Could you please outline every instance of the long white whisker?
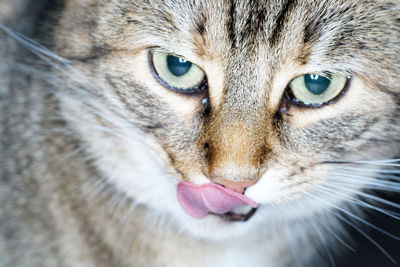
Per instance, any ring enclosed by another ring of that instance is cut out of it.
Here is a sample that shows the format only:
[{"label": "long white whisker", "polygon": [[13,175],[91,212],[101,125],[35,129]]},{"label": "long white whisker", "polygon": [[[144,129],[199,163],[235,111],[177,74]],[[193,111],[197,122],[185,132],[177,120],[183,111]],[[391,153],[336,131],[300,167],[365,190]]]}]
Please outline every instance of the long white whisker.
[{"label": "long white whisker", "polygon": [[319,220],[317,219],[322,227],[329,233],[344,246],[353,252],[356,252],[356,249],[351,246],[346,242],[337,234],[328,227],[323,223]]},{"label": "long white whisker", "polygon": [[364,189],[368,189],[384,191],[391,192],[400,192],[400,188],[396,188],[399,186],[396,184],[392,185],[386,184],[382,184],[377,182],[369,181],[364,181],[361,185],[360,182],[361,181],[345,179],[347,180],[336,179],[336,183],[334,179],[330,179],[332,184],[333,183],[339,184],[344,185],[349,185],[354,186],[358,188],[362,187]]},{"label": "long white whisker", "polygon": [[[76,70],[71,66],[69,61],[53,53],[41,45],[27,37],[23,36],[23,35],[11,30],[8,28],[1,25],[0,24],[0,28],[4,30],[8,34],[30,50],[33,53],[43,60],[45,62],[70,78],[72,77],[72,81],[79,82],[77,83],[84,81],[84,86],[93,89],[92,91],[88,91],[87,89],[79,88],[70,84],[65,87],[72,89],[76,89],[73,91],[81,93],[90,94],[89,97],[92,101],[92,103],[95,98],[98,102],[99,96],[103,102],[104,100],[101,96],[97,95],[94,97],[93,93],[102,91],[92,87],[94,83],[89,81],[88,79]],[[54,75],[50,76],[38,71],[33,68],[29,68],[29,73],[40,73],[41,76],[48,79],[44,79],[53,83],[57,82],[60,84],[66,83],[63,79],[57,78]],[[62,63],[62,66],[50,60],[50,58]],[[22,68],[28,68],[27,66],[18,65]],[[96,114],[106,119],[99,112]],[[91,103],[92,107],[95,104]],[[77,98],[82,101],[82,97],[81,99]],[[76,79],[79,78],[80,80]]]},{"label": "long white whisker", "polygon": [[397,261],[377,242],[367,234],[359,227],[358,227],[353,223],[344,217],[339,214],[335,213],[333,214],[349,225],[358,232],[362,235],[367,239],[375,246],[387,257],[395,264],[397,264]]},{"label": "long white whisker", "polygon": [[[368,184],[370,185],[366,184],[368,185],[363,185],[363,188],[366,189],[381,191],[386,192],[390,192],[399,193],[400,191],[400,189],[395,189],[389,186],[380,185],[376,185]],[[346,181],[346,183],[352,185],[356,185],[353,183],[347,183]]]},{"label": "long white whisker", "polygon": [[332,266],[336,267],[336,264],[330,251],[327,246],[325,240],[324,242],[323,236],[318,226],[314,227],[311,228],[316,232],[316,234],[317,236],[320,241],[321,244],[328,256],[330,262]]},{"label": "long white whisker", "polygon": [[367,164],[375,164],[377,165],[383,163],[387,163],[400,162],[400,158],[394,158],[396,159],[391,159],[379,160],[363,161],[355,161],[356,163]]},{"label": "long white whisker", "polygon": [[329,207],[336,209],[344,213],[358,221],[363,223],[368,226],[382,233],[383,234],[388,236],[398,241],[400,241],[400,237],[399,237],[388,232],[376,226],[361,218],[360,217],[353,214],[343,208],[339,207],[320,198],[313,195],[306,191],[302,189],[300,189],[304,194],[309,196],[309,197],[313,198],[326,205]]},{"label": "long white whisker", "polygon": [[396,169],[390,170],[392,169],[388,169],[372,168],[369,167],[365,168],[361,168],[346,166],[338,166],[339,169],[344,170],[358,171],[365,172],[367,171],[372,172],[382,173],[395,174],[400,174],[400,170]]},{"label": "long white whisker", "polygon": [[373,185],[377,187],[378,188],[386,188],[390,190],[388,191],[399,192],[400,190],[400,184],[396,182],[387,181],[383,180],[379,180],[372,178],[368,178],[356,175],[346,173],[334,172],[336,173],[332,173],[332,176],[328,179],[338,181],[346,183],[350,183],[356,184],[360,186]]},{"label": "long white whisker", "polygon": [[344,190],[361,196],[367,198],[371,199],[378,202],[382,203],[395,208],[400,209],[400,204],[398,204],[394,202],[386,200],[376,196],[359,191],[348,188],[349,187],[343,188],[343,186],[340,186],[340,183],[334,183],[338,186],[336,186],[330,183],[328,186],[332,187],[336,189]]},{"label": "long white whisker", "polygon": [[354,164],[358,164],[362,165],[364,164],[369,165],[367,164],[373,165],[377,165],[389,163],[395,163],[400,162],[400,158],[396,158],[392,159],[376,160],[368,160],[350,161],[332,161],[322,162],[325,164],[333,164],[339,166],[345,166]]},{"label": "long white whisker", "polygon": [[[89,81],[87,78],[70,65],[70,61],[57,55],[29,38],[24,36],[5,27],[0,24],[0,28],[4,30],[8,34],[19,42],[49,66],[53,67],[53,69],[57,70],[61,73],[70,78],[72,81],[80,83],[84,82],[85,87],[92,89],[92,91],[84,90],[88,93],[101,92],[92,86],[94,83]],[[62,63],[61,66],[50,59],[53,59]],[[31,68],[31,72],[35,69]],[[97,97],[101,97],[99,94]]]},{"label": "long white whisker", "polygon": [[374,177],[381,179],[391,180],[400,181],[400,177],[396,175],[388,174],[378,174]]},{"label": "long white whisker", "polygon": [[[400,241],[400,238],[393,235],[380,228],[373,225],[344,209],[330,203],[328,203],[322,199],[311,194],[301,189],[302,192],[306,195],[310,197],[319,201],[324,204],[328,207],[332,207],[340,211],[357,220],[358,221],[362,222],[374,229],[399,241]],[[361,234],[380,250],[389,258],[392,262],[397,263],[391,255],[381,246],[373,239],[369,236],[361,229],[358,227],[353,223],[336,212],[331,211],[327,210],[329,212],[340,219],[345,222]]]},{"label": "long white whisker", "polygon": [[[93,99],[90,103],[84,100],[80,99],[80,104],[83,100],[85,105],[81,104],[81,107],[90,112],[100,117],[111,125],[114,125],[113,129],[109,129],[99,126],[95,126],[99,128],[96,128],[103,131],[103,132],[107,132],[116,136],[118,136],[129,142],[131,142],[130,138],[126,137],[120,133],[117,133],[116,128],[121,128],[116,124],[115,117],[113,121],[112,121],[106,117],[107,113],[111,113],[108,109],[104,108],[101,107],[103,106],[97,102],[99,101],[93,101]],[[125,125],[126,128],[126,126],[130,127],[133,126],[124,119],[118,121],[118,122]],[[62,83],[64,83],[64,81],[60,79],[55,79],[54,77],[50,77],[52,78],[52,82],[58,81]],[[68,94],[63,93],[64,97],[69,97],[73,99],[75,99],[74,97]],[[120,118],[121,117],[117,114],[112,113],[111,116]],[[76,118],[77,123],[78,122],[82,122],[82,118]],[[69,117],[69,121],[71,121],[74,119],[71,117]],[[89,96],[89,99],[92,99],[92,96]],[[96,127],[92,125],[90,127],[94,128]],[[89,93],[85,91],[84,91],[84,93]],[[97,111],[101,109],[101,112]],[[22,66],[25,67],[27,66]]]},{"label": "long white whisker", "polygon": [[37,52],[46,56],[54,59],[62,63],[63,64],[69,64],[69,61],[53,53],[49,50],[44,47],[33,40],[23,35],[4,26],[0,24],[0,29],[4,30],[6,33],[22,44],[26,47],[32,52],[36,54],[37,54]]},{"label": "long white whisker", "polygon": [[400,220],[400,217],[394,215],[384,209],[376,207],[372,205],[360,200],[350,196],[348,196],[339,192],[328,188],[323,186],[317,186],[318,190],[322,191],[334,196],[334,195],[338,195],[342,196],[348,201],[357,205],[358,205],[371,209],[375,210],[381,213],[393,218],[397,220]]},{"label": "long white whisker", "polygon": [[[83,87],[76,86],[69,83],[64,79],[58,76],[54,73],[50,74],[36,69],[30,66],[19,63],[15,64],[19,69],[27,72],[28,73],[32,73],[53,85],[56,85],[57,88],[61,87],[67,89],[61,92],[66,95],[67,93],[72,96],[70,91],[80,94],[80,97],[84,97],[92,100],[92,102],[95,98],[98,103],[99,99],[105,102],[105,100],[100,96],[93,94],[93,92],[88,90]],[[53,94],[58,94],[62,91],[53,89],[53,90],[48,89],[47,91]],[[82,101],[85,98],[76,98]],[[67,72],[63,71],[65,74],[69,74]]]},{"label": "long white whisker", "polygon": [[400,167],[400,164],[396,163],[361,163],[365,166],[378,166],[393,167]]},{"label": "long white whisker", "polygon": [[373,179],[368,179],[363,180],[354,178],[353,179],[349,178],[345,178],[341,177],[342,179],[335,177],[336,178],[331,178],[329,179],[333,181],[335,180],[338,182],[356,185],[360,187],[361,185],[362,187],[369,186],[375,186],[378,188],[388,188],[390,191],[397,190],[393,192],[395,192],[400,189],[397,188],[400,184],[386,181],[377,181]]},{"label": "long white whisker", "polygon": [[[102,90],[98,90],[91,85],[96,84],[90,81],[71,66],[69,64],[70,62],[52,53],[48,50],[25,37],[20,36],[9,30],[4,27],[1,28],[24,45],[41,59],[58,71],[70,80],[82,85],[83,81],[84,88],[75,86],[71,84],[67,84],[65,80],[53,75],[51,77],[31,68],[29,70],[30,73],[40,73],[41,76],[46,78],[44,80],[54,83],[56,81],[55,85],[61,85],[65,84],[64,88],[72,90],[55,91],[56,94],[63,94],[63,97],[69,97],[72,99],[79,100],[74,102],[81,106],[81,107],[102,119],[114,128],[123,130],[124,129],[132,132],[133,129],[137,137],[142,134],[143,134],[139,128],[134,125],[118,112],[118,109],[111,110],[112,104],[107,102],[102,95],[95,94],[104,91]],[[127,141],[132,141],[131,139],[123,135],[120,130],[120,134],[115,134]],[[60,62],[64,65],[61,65],[51,60],[52,59]],[[78,95],[72,95],[71,92],[73,92]],[[68,121],[70,121],[71,117],[68,117]],[[144,141],[144,137],[139,140]],[[157,159],[157,154],[153,156]],[[136,143],[141,141],[135,140]],[[89,91],[87,88],[93,89]],[[75,118],[79,120],[83,118]]]}]

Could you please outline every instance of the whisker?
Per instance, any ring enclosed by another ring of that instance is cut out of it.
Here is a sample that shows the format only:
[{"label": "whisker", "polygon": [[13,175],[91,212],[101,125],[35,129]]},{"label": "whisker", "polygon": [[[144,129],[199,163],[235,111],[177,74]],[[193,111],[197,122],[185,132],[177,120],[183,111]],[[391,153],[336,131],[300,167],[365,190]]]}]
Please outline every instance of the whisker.
[{"label": "whisker", "polygon": [[[66,59],[55,54],[43,46],[39,44],[33,40],[17,32],[11,30],[5,27],[0,25],[0,27],[8,34],[24,46],[49,66],[50,66],[57,70],[61,73],[68,74],[66,70],[67,68],[80,78],[84,77],[78,73],[75,69],[70,66],[70,61]],[[73,81],[77,81],[75,75],[68,75],[73,77]],[[63,65],[60,65],[51,60],[55,60],[61,63]],[[84,78],[83,81],[89,81]],[[85,84],[90,86],[90,83]]]},{"label": "whisker", "polygon": [[346,173],[334,172],[336,173],[332,173],[332,175],[329,179],[333,180],[334,179],[341,182],[345,182],[349,183],[354,182],[354,184],[358,184],[359,186],[370,185],[375,185],[379,187],[386,186],[391,189],[394,190],[400,190],[400,184],[396,182],[388,181],[381,179],[376,179],[368,177],[368,178],[360,176],[347,173]]},{"label": "whisker", "polygon": [[322,227],[329,233],[344,246],[353,252],[354,252],[358,251],[346,242],[337,234],[328,227],[323,223],[319,220],[317,219]]},{"label": "whisker", "polygon": [[373,172],[381,173],[396,174],[400,174],[400,170],[396,169],[390,170],[392,169],[388,169],[372,168],[359,168],[347,166],[339,166],[337,167],[343,170],[347,170],[356,171],[366,172],[367,171],[372,173]]},{"label": "whisker", "polygon": [[[94,92],[101,92],[92,86],[94,83],[89,81],[86,77],[70,65],[70,61],[67,60],[53,53],[49,50],[27,37],[24,36],[5,27],[0,25],[0,27],[8,33],[8,34],[19,42],[49,66],[53,67],[53,69],[57,70],[61,73],[67,76],[72,81],[80,83],[86,87],[87,87],[93,90],[89,91],[81,88],[81,91],[84,91],[93,95]],[[53,59],[62,63],[61,66],[50,59]],[[32,72],[37,71],[31,67],[30,71]],[[53,75],[52,79],[47,79],[52,81],[55,77]],[[100,95],[96,95],[96,97],[101,97]],[[79,77],[82,80],[78,80]]]},{"label": "whisker", "polygon": [[331,195],[338,195],[342,196],[348,201],[357,205],[378,211],[379,212],[395,219],[400,221],[400,217],[397,216],[384,209],[377,207],[376,207],[361,200],[350,196],[345,195],[336,191],[332,190],[322,186],[318,186],[316,187],[320,189],[317,189],[325,192]]},{"label": "whisker", "polygon": [[368,226],[380,232],[385,235],[394,239],[398,241],[400,241],[400,237],[399,237],[388,232],[380,228],[357,216],[348,211],[343,208],[339,207],[336,205],[329,203],[324,200],[309,193],[302,189],[300,189],[304,194],[317,200],[322,203],[323,203],[329,207],[336,209],[346,214],[356,220],[363,223]]},{"label": "whisker", "polygon": [[390,164],[392,163],[397,164],[395,163],[400,162],[400,158],[397,158],[393,159],[375,160],[369,160],[371,161],[366,160],[356,161],[324,161],[320,163],[323,164],[336,164],[340,165],[355,164],[364,164],[369,165],[367,164],[374,165]]},{"label": "whisker", "polygon": [[[45,62],[50,66],[69,77],[72,81],[80,83],[83,81],[84,86],[92,89],[91,91],[68,84],[66,87],[74,89],[75,92],[90,94],[90,98],[93,103],[93,99],[99,100],[105,102],[102,96],[98,95],[94,95],[94,92],[100,92],[103,90],[97,90],[92,86],[94,83],[90,81],[83,75],[71,66],[69,61],[53,53],[48,49],[29,38],[4,26],[0,25],[0,28],[12,37],[23,45],[29,50]],[[29,72],[32,73],[40,74],[40,76],[45,78],[45,80],[50,81],[54,84],[56,80],[60,84],[66,84],[66,81],[54,75],[50,75],[39,72],[35,68],[25,66],[25,68],[28,68]],[[58,64],[51,60],[55,60],[61,63],[62,65]],[[82,101],[83,98],[76,98]]]},{"label": "whisker", "polygon": [[[89,192],[87,196],[88,201],[89,200],[92,199],[96,196],[101,192],[105,190],[109,185],[108,184],[107,179],[99,179],[90,185],[89,186]],[[86,183],[81,186],[87,186],[87,183]]]},{"label": "whisker", "polygon": [[349,188],[348,187],[344,188],[342,186],[338,186],[340,185],[339,183],[335,183],[337,186],[330,184],[328,185],[330,186],[337,189],[343,190],[359,195],[363,197],[368,198],[373,200],[387,205],[395,208],[400,209],[400,204],[398,204],[394,202],[369,194],[365,193],[361,191],[354,190]]},{"label": "whisker", "polygon": [[400,176],[389,174],[378,174],[376,177],[378,178],[390,180],[399,180],[400,182]]},{"label": "whisker", "polygon": [[[324,204],[328,207],[332,207],[338,210],[359,221],[380,232],[393,238],[398,241],[400,241],[400,238],[391,234],[384,230],[378,227],[373,225],[361,218],[357,216],[342,208],[338,207],[334,204],[328,203],[322,199],[313,195],[313,194],[309,193],[304,190],[300,190],[306,195],[310,197],[319,201]],[[386,256],[394,263],[396,264],[397,262],[389,253],[372,238],[367,234],[360,228],[358,227],[353,223],[336,212],[330,211],[332,210],[326,210],[329,212],[340,219],[345,222],[361,234],[380,250]]]},{"label": "whisker", "polygon": [[400,188],[396,188],[399,186],[398,183],[393,183],[384,181],[364,180],[360,180],[347,178],[343,179],[337,178],[331,178],[329,179],[333,181],[336,180],[336,182],[348,184],[356,186],[365,188],[366,189],[374,189],[387,191],[394,192],[399,192]]},{"label": "whisker", "polygon": [[365,164],[378,164],[387,163],[400,162],[400,158],[394,158],[396,159],[391,159],[379,160],[363,161],[355,161],[357,162]]},{"label": "whisker", "polygon": [[[84,109],[91,112],[93,114],[98,116],[114,127],[109,129],[101,126],[96,126],[90,125],[92,128],[97,129],[122,138],[126,141],[130,142],[131,140],[130,138],[126,137],[120,133],[117,132],[117,129],[121,127],[116,124],[116,121],[122,125],[132,127],[132,125],[125,120],[120,118],[120,116],[114,113],[109,115],[110,111],[106,108],[101,108],[105,105],[98,104],[98,100],[94,101],[92,99],[92,96],[87,97],[93,101],[90,102],[90,103],[83,99],[79,99],[80,106]],[[53,83],[57,81],[61,83],[65,83],[62,79],[55,79],[51,76],[47,74],[42,74],[47,77],[51,77]],[[118,117],[118,121],[117,119],[112,120],[106,117],[106,114],[114,117]],[[74,97],[63,92],[64,97],[69,97],[75,99]],[[83,122],[81,117],[75,119],[76,122]],[[33,68],[25,66],[21,66],[30,70],[37,72],[36,70],[32,70]],[[74,120],[74,118],[68,117],[70,122]],[[76,89],[78,87],[72,87]],[[85,90],[84,93],[88,93]],[[97,111],[101,109],[101,112]],[[59,91],[55,93],[60,93]],[[138,129],[135,130],[138,131]]]},{"label": "whisker", "polygon": [[315,231],[317,236],[320,241],[321,244],[323,248],[327,254],[331,265],[334,267],[336,267],[336,264],[330,251],[326,244],[326,242],[324,241],[322,233],[320,231],[319,227],[314,227],[310,228]]},{"label": "whisker", "polygon": [[332,180],[333,181],[331,182],[341,186],[347,185],[345,186],[352,186],[357,189],[360,189],[361,186],[364,189],[374,190],[378,191],[389,192],[398,193],[400,192],[400,188],[393,188],[393,186],[378,184],[380,183],[366,182],[365,182],[362,184],[361,185],[359,181],[340,180],[336,180],[336,182]]},{"label": "whisker", "polygon": [[[103,91],[93,87],[94,82],[91,81],[70,65],[70,61],[66,60],[56,55],[47,49],[26,37],[21,36],[5,27],[1,28],[31,51],[43,61],[48,64],[54,69],[64,76],[62,77],[55,75],[56,72],[49,74],[39,71],[31,67],[19,65],[20,68],[35,74],[59,88],[64,88],[67,90],[54,90],[49,92],[55,94],[62,95],[62,97],[69,97],[82,108],[99,117],[113,127],[113,130],[108,130],[104,128],[98,130],[108,131],[111,134],[117,135],[127,141],[135,144],[140,142],[144,142],[145,138],[140,129],[118,112],[118,108],[110,109],[115,106],[108,102],[102,95],[97,94]],[[134,142],[128,137],[123,134],[123,130],[136,134]],[[65,81],[67,76],[69,81],[78,83],[79,87]],[[77,121],[84,125],[83,118],[76,118]],[[68,123],[73,119],[68,116]],[[154,152],[155,161],[158,157]],[[120,133],[116,133],[118,128]]]},{"label": "whisker", "polygon": [[125,214],[121,221],[121,225],[126,225],[129,221],[129,220],[137,207],[138,207],[138,204],[132,201],[130,201],[128,209],[125,213]]},{"label": "whisker", "polygon": [[46,48],[35,41],[27,37],[0,24],[0,28],[13,38],[25,46],[29,50],[35,54],[39,53],[46,56],[56,60],[62,63],[63,64],[69,64],[69,61],[55,54]]},{"label": "whisker", "polygon": [[358,232],[362,235],[367,239],[375,246],[388,258],[395,264],[397,264],[397,261],[376,241],[362,230],[361,228],[357,226],[353,223],[344,217],[339,214],[335,213],[332,214],[337,217],[349,225]]},{"label": "whisker", "polygon": [[387,167],[385,166],[390,167],[400,167],[400,164],[396,163],[360,163],[363,164],[367,166],[383,166]]},{"label": "whisker", "polygon": [[[56,88],[62,88],[67,89],[62,91],[62,93],[66,95],[68,92],[70,96],[72,96],[72,92],[80,94],[79,97],[86,97],[84,98],[75,98],[78,100],[83,101],[87,98],[93,101],[100,102],[100,99],[103,103],[103,107],[107,101],[99,95],[95,95],[92,91],[101,91],[97,90],[90,91],[85,89],[86,85],[81,83],[84,87],[79,87],[68,82],[63,78],[57,75],[55,72],[49,73],[41,71],[31,66],[26,65],[21,63],[17,63],[16,65],[19,69],[24,71],[28,73],[32,73],[46,81],[51,84],[56,86]],[[47,89],[47,91],[55,95],[60,94],[62,90],[51,89],[53,90]],[[61,67],[62,72],[66,75],[72,76],[62,68]],[[71,81],[78,82],[73,80]]]}]

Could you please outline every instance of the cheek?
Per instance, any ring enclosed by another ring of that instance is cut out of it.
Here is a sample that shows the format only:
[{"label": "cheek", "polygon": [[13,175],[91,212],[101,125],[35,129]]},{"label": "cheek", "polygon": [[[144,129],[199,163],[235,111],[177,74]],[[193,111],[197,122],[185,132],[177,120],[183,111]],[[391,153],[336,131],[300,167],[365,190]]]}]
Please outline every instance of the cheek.
[{"label": "cheek", "polygon": [[327,174],[330,167],[320,163],[323,159],[325,155],[321,152],[311,148],[309,155],[300,151],[296,146],[301,145],[299,140],[299,144],[291,144],[289,148],[276,149],[274,153],[274,158],[267,162],[264,174],[256,184],[246,189],[245,195],[257,202],[262,204],[273,205],[277,205],[290,203],[292,204],[304,196],[304,191],[309,191],[314,189],[318,185],[324,182],[327,178]]},{"label": "cheek", "polygon": [[[312,184],[320,179],[315,170],[309,169],[308,171],[300,166],[307,166],[306,162],[298,159],[296,161],[293,156],[295,154],[291,152],[292,156],[286,157],[284,165],[280,163],[276,162],[271,165],[256,184],[246,189],[245,195],[257,202],[263,204],[279,204],[288,201],[298,199],[301,195],[301,190],[305,190],[311,187]],[[300,154],[298,158],[301,158]]]},{"label": "cheek", "polygon": [[288,172],[283,169],[277,168],[272,168],[266,172],[261,178],[258,183],[246,189],[245,195],[249,197],[253,200],[258,203],[267,204],[274,204],[281,201],[284,194],[284,188],[288,186],[289,182],[287,179]]}]

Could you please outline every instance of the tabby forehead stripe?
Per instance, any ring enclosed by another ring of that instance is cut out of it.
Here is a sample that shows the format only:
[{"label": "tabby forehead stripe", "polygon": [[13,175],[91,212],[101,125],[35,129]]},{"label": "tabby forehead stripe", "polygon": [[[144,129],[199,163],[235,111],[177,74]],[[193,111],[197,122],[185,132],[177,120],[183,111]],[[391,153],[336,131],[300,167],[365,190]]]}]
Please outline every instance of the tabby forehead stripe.
[{"label": "tabby forehead stripe", "polygon": [[197,33],[201,36],[203,36],[205,34],[206,30],[207,19],[206,15],[202,12],[203,13],[200,13],[198,17],[194,23],[194,26]]},{"label": "tabby forehead stripe", "polygon": [[305,43],[309,43],[311,41],[315,41],[319,39],[322,33],[322,27],[326,22],[327,19],[325,18],[326,12],[324,9],[317,19],[313,18],[311,18],[309,22],[305,25],[303,32],[304,32],[303,42]]},{"label": "tabby forehead stripe", "polygon": [[250,11],[246,20],[244,29],[242,30],[241,37],[241,42],[245,41],[247,39],[251,39],[255,38],[258,34],[263,32],[264,25],[266,17],[266,11],[265,7],[262,3],[256,2],[250,2],[249,5],[249,9]]},{"label": "tabby forehead stripe", "polygon": [[236,7],[235,0],[230,0],[229,18],[229,22],[227,24],[228,36],[231,43],[231,46],[233,49],[236,48],[237,43],[236,41],[235,26],[235,22],[236,10],[235,12]]},{"label": "tabby forehead stripe", "polygon": [[279,13],[275,24],[275,28],[273,29],[268,41],[273,48],[279,41],[282,32],[284,28],[284,24],[290,14],[295,8],[297,1],[295,0],[286,0],[284,4],[283,3],[282,8]]}]

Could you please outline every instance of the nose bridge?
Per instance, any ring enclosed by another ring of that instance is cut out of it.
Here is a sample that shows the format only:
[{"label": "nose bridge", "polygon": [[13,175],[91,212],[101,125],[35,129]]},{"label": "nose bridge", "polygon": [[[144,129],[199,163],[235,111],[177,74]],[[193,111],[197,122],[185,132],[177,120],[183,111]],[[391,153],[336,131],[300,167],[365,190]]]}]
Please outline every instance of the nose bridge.
[{"label": "nose bridge", "polygon": [[[251,57],[243,58],[233,56],[229,58],[226,68],[225,87],[218,109],[213,111],[209,121],[208,128],[205,134],[206,138],[207,155],[206,158],[207,174],[209,178],[222,181],[227,185],[231,181],[239,182],[254,181],[258,181],[260,166],[266,154],[270,150],[266,145],[266,130],[268,123],[264,98],[265,92],[261,80],[257,78],[257,69],[251,69],[252,64],[242,64]],[[248,183],[242,183],[241,187]]]},{"label": "nose bridge", "polygon": [[265,153],[265,136],[262,131],[264,122],[252,113],[252,115],[238,112],[226,112],[217,117],[213,123],[212,128],[208,135],[207,142],[208,149],[207,156],[208,174],[210,178],[215,177],[222,177],[229,180],[235,181],[254,180],[258,179],[258,172],[260,164]]}]

